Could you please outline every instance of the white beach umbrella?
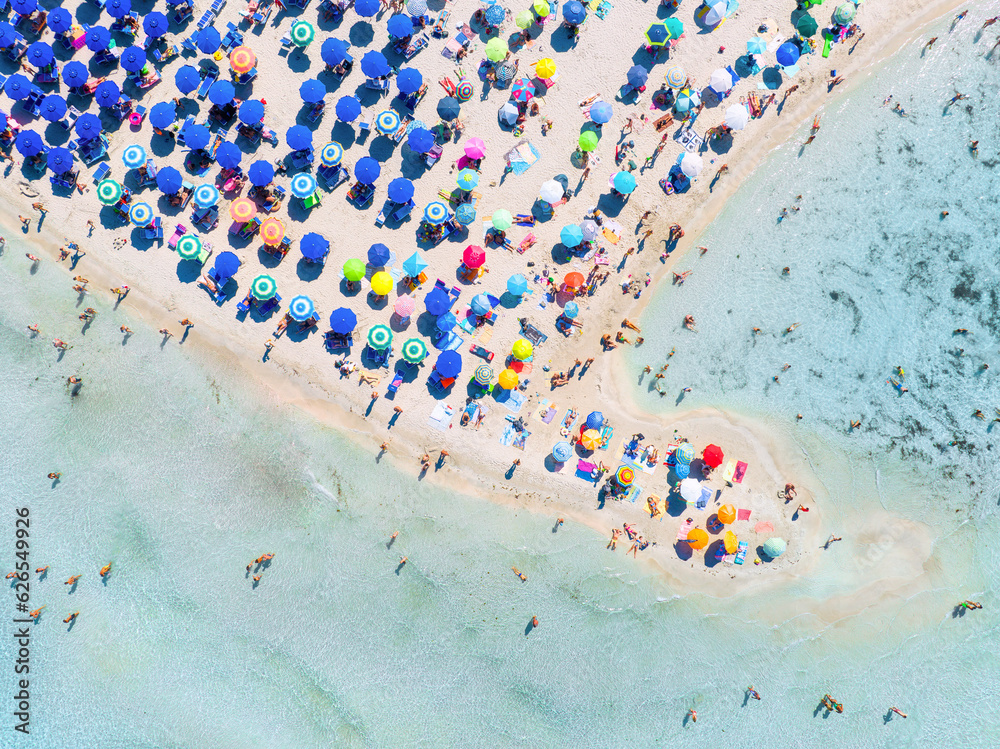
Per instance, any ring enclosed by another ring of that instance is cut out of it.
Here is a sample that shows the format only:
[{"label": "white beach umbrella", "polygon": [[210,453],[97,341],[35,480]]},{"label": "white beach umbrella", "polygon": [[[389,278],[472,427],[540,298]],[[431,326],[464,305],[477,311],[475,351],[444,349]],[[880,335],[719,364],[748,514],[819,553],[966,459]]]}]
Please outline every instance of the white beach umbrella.
[{"label": "white beach umbrella", "polygon": [[681,481],[680,486],[680,494],[682,499],[689,503],[695,503],[700,497],[702,492],[700,483],[696,479],[690,478],[686,478]]},{"label": "white beach umbrella", "polygon": [[724,93],[732,88],[734,84],[732,75],[726,70],[721,68],[714,71],[711,76],[709,85],[712,90],[718,93]]},{"label": "white beach umbrella", "polygon": [[547,203],[555,203],[562,199],[564,191],[562,184],[555,180],[550,180],[542,184],[539,193],[540,198]]},{"label": "white beach umbrella", "polygon": [[715,2],[707,3],[709,8],[704,17],[704,23],[709,26],[714,26],[720,23],[725,18],[728,11],[728,4],[727,0],[715,0]]},{"label": "white beach umbrella", "polygon": [[696,177],[701,171],[703,167],[703,162],[701,157],[693,153],[685,153],[682,158],[680,164],[681,171],[688,177]]},{"label": "white beach umbrella", "polygon": [[734,104],[726,110],[724,124],[734,130],[742,130],[749,123],[749,113],[746,107],[742,104]]}]

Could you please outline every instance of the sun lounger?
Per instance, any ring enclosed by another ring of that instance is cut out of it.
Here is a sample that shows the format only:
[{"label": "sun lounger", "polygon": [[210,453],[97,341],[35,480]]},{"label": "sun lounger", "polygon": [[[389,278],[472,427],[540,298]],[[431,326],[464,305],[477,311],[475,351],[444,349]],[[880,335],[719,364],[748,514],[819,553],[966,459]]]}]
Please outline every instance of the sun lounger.
[{"label": "sun lounger", "polygon": [[403,383],[404,376],[403,371],[397,370],[394,375],[393,379],[387,387],[387,395],[392,395],[393,397],[402,383]]},{"label": "sun lounger", "polygon": [[403,55],[406,59],[410,59],[417,53],[426,47],[429,42],[429,38],[426,33],[422,33],[408,45]]},{"label": "sun lounger", "polygon": [[175,251],[178,240],[188,232],[185,226],[181,224],[177,224],[174,233],[168,241],[168,248]]},{"label": "sun lounger", "polygon": [[686,540],[690,531],[694,525],[693,519],[691,520],[687,520],[681,524],[678,530],[676,540],[681,541]]},{"label": "sun lounger", "polygon": [[343,335],[335,333],[331,330],[326,332],[324,336],[324,343],[327,349],[332,352],[338,350],[349,349],[353,343],[353,335],[349,334]]},{"label": "sun lounger", "polygon": [[197,97],[200,99],[204,99],[207,95],[211,87],[218,77],[219,73],[217,69],[209,68],[197,91]]},{"label": "sun lounger", "polygon": [[111,171],[110,166],[106,163],[101,163],[96,169],[93,175],[94,182],[97,183],[108,177]]}]

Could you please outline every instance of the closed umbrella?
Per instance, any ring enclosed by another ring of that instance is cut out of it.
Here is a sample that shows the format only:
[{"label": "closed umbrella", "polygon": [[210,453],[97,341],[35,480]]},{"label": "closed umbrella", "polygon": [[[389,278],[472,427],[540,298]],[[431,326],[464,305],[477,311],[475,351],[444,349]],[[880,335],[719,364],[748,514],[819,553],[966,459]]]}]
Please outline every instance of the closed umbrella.
[{"label": "closed umbrella", "polygon": [[334,333],[341,335],[345,335],[353,332],[357,324],[357,319],[355,313],[347,307],[341,307],[332,312],[329,320],[330,326]]},{"label": "closed umbrella", "polygon": [[115,82],[108,80],[99,84],[94,92],[94,97],[99,106],[104,107],[111,107],[117,104],[121,94],[119,87]]},{"label": "closed umbrella", "polygon": [[482,316],[488,314],[492,308],[488,296],[483,293],[479,293],[470,300],[470,308],[475,315]]},{"label": "closed umbrella", "polygon": [[158,188],[165,194],[171,195],[176,193],[181,189],[183,180],[181,174],[176,168],[170,167],[164,167],[159,169],[155,178]]},{"label": "closed umbrella", "polygon": [[423,84],[423,80],[421,72],[414,68],[402,68],[396,76],[396,84],[402,94],[412,94],[417,92]]},{"label": "closed umbrella", "polygon": [[780,46],[776,52],[776,60],[778,64],[784,67],[788,67],[796,64],[801,55],[799,47],[793,42],[785,42]]},{"label": "closed umbrella", "polygon": [[301,322],[308,320],[315,314],[315,306],[310,297],[303,295],[297,295],[289,302],[288,314],[293,320]]},{"label": "closed umbrella", "polygon": [[42,99],[40,106],[40,113],[43,118],[50,122],[55,122],[59,120],[66,114],[67,106],[65,99],[57,94],[49,94]]},{"label": "closed umbrella", "polygon": [[321,49],[321,58],[326,65],[332,67],[341,63],[346,59],[350,45],[348,42],[332,37],[328,37],[323,43]]},{"label": "closed umbrella", "polygon": [[745,105],[741,104],[735,104],[726,109],[725,121],[725,125],[735,130],[741,130],[745,128],[749,121],[749,113]]},{"label": "closed umbrella", "polygon": [[444,97],[437,103],[437,112],[441,119],[448,121],[456,119],[459,115],[461,106],[459,101],[453,97]]},{"label": "closed umbrella", "polygon": [[519,111],[516,105],[509,101],[498,110],[498,117],[501,122],[508,126],[514,126],[516,123],[519,116]]},{"label": "closed umbrella", "polygon": [[397,298],[394,304],[394,312],[401,318],[407,318],[411,316],[415,310],[415,300],[406,294]]},{"label": "closed umbrella", "polygon": [[323,259],[329,251],[329,241],[319,233],[313,232],[308,232],[303,236],[299,242],[299,249],[305,259],[316,261]]},{"label": "closed umbrella", "polygon": [[326,93],[326,87],[318,80],[314,78],[305,80],[300,84],[299,91],[301,99],[307,103],[315,103],[321,101]]},{"label": "closed umbrella", "polygon": [[391,256],[391,251],[387,246],[381,243],[374,243],[369,249],[367,255],[369,264],[376,267],[381,267],[385,266],[390,262]]},{"label": "closed umbrella", "polygon": [[476,367],[474,374],[475,381],[483,387],[488,387],[493,378],[493,368],[486,364],[483,364]]},{"label": "closed umbrella", "polygon": [[561,230],[560,235],[561,242],[568,247],[575,247],[582,243],[583,239],[583,235],[579,226],[575,225],[567,225]]},{"label": "closed umbrella", "polygon": [[542,184],[539,193],[539,197],[545,202],[553,204],[561,200],[564,194],[564,188],[557,180],[549,180]]},{"label": "closed umbrella", "polygon": [[275,279],[269,275],[265,274],[261,274],[254,278],[250,286],[250,292],[258,301],[265,301],[274,297],[277,292],[277,287]]},{"label": "closed umbrella", "polygon": [[614,188],[617,192],[627,195],[632,193],[636,187],[636,181],[634,176],[628,172],[617,172],[614,176],[613,180]]},{"label": "closed umbrella", "polygon": [[433,147],[435,140],[435,135],[425,128],[416,128],[410,131],[407,140],[407,144],[411,150],[417,153],[426,153]]},{"label": "closed umbrella", "polygon": [[485,252],[480,246],[470,245],[465,248],[463,255],[463,261],[466,266],[473,269],[481,267],[485,262],[486,257]]},{"label": "closed umbrella", "polygon": [[399,14],[391,17],[387,23],[387,29],[390,36],[397,39],[405,38],[410,36],[414,33],[414,29],[412,21],[409,16]]},{"label": "closed umbrella", "polygon": [[150,110],[149,115],[149,119],[154,128],[162,130],[168,129],[176,120],[176,110],[173,102],[161,102],[154,105]]},{"label": "closed umbrella", "polygon": [[375,50],[369,50],[363,57],[361,63],[361,69],[364,75],[369,78],[379,78],[387,75],[391,72],[386,58],[382,53]]},{"label": "closed umbrella", "polygon": [[356,282],[365,276],[366,268],[365,263],[356,258],[351,258],[344,262],[343,269],[344,277],[351,282]]},{"label": "closed umbrella", "polygon": [[223,141],[219,146],[216,151],[215,157],[218,164],[225,169],[234,169],[238,167],[242,158],[242,153],[236,144],[228,141]]},{"label": "closed umbrella", "polygon": [[189,65],[185,65],[178,69],[175,75],[175,85],[182,93],[187,94],[196,90],[200,86],[201,77],[198,70],[194,67]]},{"label": "closed umbrella", "polygon": [[208,97],[211,102],[218,106],[225,106],[231,103],[235,97],[235,88],[231,82],[224,80],[218,80],[211,86]]},{"label": "closed umbrella", "polygon": [[280,245],[285,233],[285,228],[282,222],[277,218],[272,216],[264,220],[260,228],[260,235],[265,245],[276,247]]},{"label": "closed umbrella", "polygon": [[517,387],[519,380],[517,372],[511,368],[507,368],[502,371],[498,377],[498,384],[502,389],[511,390]]},{"label": "closed umbrella", "polygon": [[508,279],[507,284],[507,291],[514,296],[521,296],[526,293],[528,285],[525,277],[521,274],[515,274]]},{"label": "closed umbrella", "polygon": [[779,537],[774,537],[764,542],[762,551],[771,559],[779,557],[786,551],[787,545],[785,541]]},{"label": "closed umbrella", "polygon": [[125,166],[130,169],[138,168],[146,164],[147,158],[146,152],[141,145],[134,144],[125,148],[122,155],[122,159]]},{"label": "closed umbrella", "polygon": [[439,316],[447,312],[451,305],[451,300],[447,292],[439,288],[435,288],[425,297],[424,302],[428,313],[435,316]]},{"label": "closed umbrella", "polygon": [[419,251],[415,251],[410,257],[403,261],[402,266],[402,271],[411,277],[416,277],[428,267],[427,263],[420,254]]},{"label": "closed umbrella", "polygon": [[606,123],[610,121],[613,115],[613,111],[611,105],[606,102],[600,101],[594,103],[591,107],[590,112],[590,116],[593,122],[600,124]]},{"label": "closed umbrella", "polygon": [[492,214],[491,221],[493,228],[499,231],[505,231],[511,227],[513,223],[513,218],[510,212],[505,209],[498,209]]},{"label": "closed umbrella", "polygon": [[721,465],[724,458],[724,454],[722,450],[718,445],[710,444],[703,450],[703,460],[705,464],[712,468],[716,468]]},{"label": "closed umbrella", "polygon": [[255,186],[265,186],[270,184],[274,178],[274,168],[272,164],[266,161],[258,160],[249,166],[248,175],[249,181]]},{"label": "closed umbrella", "polygon": [[368,157],[362,157],[355,165],[355,175],[358,180],[364,184],[369,185],[374,184],[380,175],[381,169],[380,165],[375,159]]},{"label": "closed umbrella", "polygon": [[335,108],[335,112],[338,119],[344,122],[353,122],[361,114],[361,105],[359,100],[353,96],[343,96],[337,102]]},{"label": "closed umbrella", "polygon": [[704,548],[708,545],[709,537],[706,531],[700,528],[694,528],[687,534],[687,541],[691,549],[699,550]]},{"label": "closed umbrella", "polygon": [[62,174],[72,169],[73,165],[73,154],[69,149],[58,147],[50,149],[47,155],[47,167],[57,174]]},{"label": "closed umbrella", "polygon": [[441,353],[435,363],[435,369],[444,377],[455,377],[461,372],[462,366],[462,362],[461,355],[456,351],[448,350]]},{"label": "closed umbrella", "polygon": [[169,20],[165,15],[159,12],[154,11],[146,14],[143,20],[143,28],[147,36],[154,38],[162,37],[167,33],[169,25]]},{"label": "closed umbrella", "polygon": [[524,361],[530,358],[533,353],[533,345],[527,339],[521,338],[514,342],[512,349],[512,353],[515,359],[519,361]]},{"label": "closed umbrella", "polygon": [[75,88],[81,86],[87,82],[89,75],[86,65],[79,61],[71,61],[66,63],[63,69],[63,81],[71,88]]},{"label": "closed umbrella", "polygon": [[374,349],[379,350],[384,350],[390,348],[393,338],[391,330],[386,325],[376,325],[369,329],[368,338],[368,345]]},{"label": "closed umbrella", "polygon": [[208,128],[202,125],[195,124],[187,126],[185,139],[187,146],[193,149],[202,149],[209,145],[211,138],[211,134]]},{"label": "closed umbrella", "polygon": [[414,193],[414,184],[408,179],[400,177],[391,181],[388,187],[387,193],[390,200],[396,203],[407,203],[412,197]]},{"label": "closed umbrella", "polygon": [[439,225],[443,223],[447,220],[449,213],[447,208],[441,201],[434,201],[425,208],[424,215],[424,219],[429,223],[435,225]]},{"label": "closed umbrella", "polygon": [[580,443],[586,450],[593,451],[598,449],[602,443],[601,433],[594,429],[586,429],[581,436]]},{"label": "closed umbrella", "polygon": [[294,125],[287,130],[285,139],[288,146],[295,151],[303,151],[311,149],[312,145],[312,132],[304,126],[300,125]]},{"label": "closed umbrella", "polygon": [[399,130],[401,123],[400,117],[394,110],[384,110],[377,115],[375,122],[377,130],[381,133],[387,135],[395,134]]},{"label": "closed umbrella", "polygon": [[321,163],[325,166],[332,167],[340,164],[343,156],[343,148],[338,142],[329,142],[323,146],[320,152]]},{"label": "closed umbrella", "polygon": [[246,100],[239,106],[239,120],[244,124],[251,125],[255,125],[261,122],[264,116],[264,106],[262,102],[258,100]]},{"label": "closed umbrella", "polygon": [[568,441],[560,441],[553,446],[552,453],[553,459],[557,462],[563,463],[569,460],[573,455],[573,447]]},{"label": "closed umbrella", "polygon": [[373,292],[379,296],[386,296],[392,290],[393,284],[393,279],[391,275],[384,271],[379,271],[374,274],[371,279],[371,287]]},{"label": "closed umbrella", "polygon": [[305,199],[311,196],[316,192],[318,187],[316,178],[311,173],[305,172],[300,172],[293,177],[290,186],[290,190],[295,198]]},{"label": "closed umbrella", "polygon": [[410,338],[402,345],[401,353],[404,360],[412,364],[418,364],[426,357],[428,352],[426,345],[421,339],[415,338]]},{"label": "closed umbrella", "polygon": [[701,157],[693,153],[685,153],[680,162],[680,169],[687,177],[696,177],[702,169],[703,165]]}]

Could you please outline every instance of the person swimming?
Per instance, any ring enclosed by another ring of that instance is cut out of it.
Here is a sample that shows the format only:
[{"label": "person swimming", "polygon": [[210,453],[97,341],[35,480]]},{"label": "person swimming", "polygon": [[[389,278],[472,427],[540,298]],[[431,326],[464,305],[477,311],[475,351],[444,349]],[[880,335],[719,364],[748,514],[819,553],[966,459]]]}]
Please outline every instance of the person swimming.
[{"label": "person swimming", "polygon": [[43,605],[43,606],[37,609],[30,612],[29,614],[29,618],[38,620],[37,619],[40,617],[42,610],[47,607]]},{"label": "person swimming", "polygon": [[36,568],[36,573],[40,574],[44,573],[49,569],[49,565],[44,566],[39,568]]},{"label": "person swimming", "polygon": [[747,687],[747,692],[749,696],[757,700],[761,700],[761,697],[752,685]]},{"label": "person swimming", "polygon": [[513,571],[522,581],[526,582],[527,580],[526,576],[517,568],[512,566]]},{"label": "person swimming", "polygon": [[104,567],[101,568],[99,573],[100,577],[104,578],[109,572],[111,568],[111,563],[107,563]]},{"label": "person swimming", "polygon": [[69,623],[75,620],[78,616],[80,612],[78,611],[72,613],[63,620],[64,623]]},{"label": "person swimming", "polygon": [[69,578],[64,584],[72,586],[76,584],[76,583],[82,575],[78,574]]}]

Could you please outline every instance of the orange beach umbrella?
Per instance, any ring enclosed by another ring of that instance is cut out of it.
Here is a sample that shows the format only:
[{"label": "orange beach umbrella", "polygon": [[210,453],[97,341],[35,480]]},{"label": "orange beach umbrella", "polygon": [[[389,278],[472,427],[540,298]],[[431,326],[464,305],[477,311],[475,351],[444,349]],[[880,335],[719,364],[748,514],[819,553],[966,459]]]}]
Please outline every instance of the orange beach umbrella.
[{"label": "orange beach umbrella", "polygon": [[581,437],[581,443],[585,449],[593,451],[599,448],[602,442],[601,433],[594,429],[589,429],[584,431]]},{"label": "orange beach umbrella", "polygon": [[577,288],[583,285],[585,279],[582,273],[573,271],[567,274],[564,279],[565,285],[569,288]]},{"label": "orange beach umbrella", "polygon": [[285,228],[281,221],[275,217],[268,217],[262,224],[260,228],[260,233],[264,243],[270,246],[279,246],[285,234]]},{"label": "orange beach umbrella", "polygon": [[719,509],[717,514],[719,521],[725,524],[730,524],[734,522],[736,518],[736,512],[734,506],[731,504],[726,504]]},{"label": "orange beach umbrella", "polygon": [[707,532],[700,528],[694,528],[688,533],[687,540],[692,549],[701,549],[708,545],[709,538]]},{"label": "orange beach umbrella", "polygon": [[239,198],[231,203],[229,211],[232,219],[237,222],[244,223],[253,219],[256,214],[256,204],[251,200],[247,198]]},{"label": "orange beach umbrella", "polygon": [[256,63],[256,58],[254,53],[249,47],[243,46],[239,46],[232,50],[230,57],[230,65],[232,70],[243,75],[253,69]]}]

